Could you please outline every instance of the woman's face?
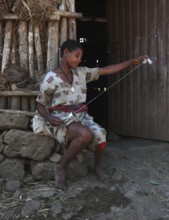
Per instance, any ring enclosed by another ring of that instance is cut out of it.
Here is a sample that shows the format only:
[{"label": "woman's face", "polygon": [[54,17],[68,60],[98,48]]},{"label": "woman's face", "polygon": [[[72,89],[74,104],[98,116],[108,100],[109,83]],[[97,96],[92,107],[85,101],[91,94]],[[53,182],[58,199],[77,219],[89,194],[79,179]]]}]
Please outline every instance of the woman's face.
[{"label": "woman's face", "polygon": [[66,59],[66,61],[69,66],[69,67],[73,68],[77,67],[80,63],[83,55],[83,50],[79,48],[76,49],[72,51],[71,52],[66,49],[64,54]]}]

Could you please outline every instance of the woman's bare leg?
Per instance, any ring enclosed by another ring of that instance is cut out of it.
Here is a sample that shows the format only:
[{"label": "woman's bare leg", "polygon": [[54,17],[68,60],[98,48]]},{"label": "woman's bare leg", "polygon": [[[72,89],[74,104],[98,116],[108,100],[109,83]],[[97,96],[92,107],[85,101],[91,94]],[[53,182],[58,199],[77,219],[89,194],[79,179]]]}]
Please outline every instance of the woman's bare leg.
[{"label": "woman's bare leg", "polygon": [[101,182],[107,182],[109,178],[108,174],[102,169],[101,164],[102,160],[103,160],[105,148],[101,148],[98,146],[94,153],[95,162],[95,166],[94,169]]},{"label": "woman's bare leg", "polygon": [[55,172],[55,182],[56,186],[61,187],[63,187],[65,184],[65,171],[70,162],[74,159],[76,155],[80,152],[91,142],[92,138],[92,133],[90,130],[79,123],[73,123],[69,125],[68,132],[69,145],[67,150],[64,156],[62,161],[61,161],[60,165],[56,165],[54,170]]}]

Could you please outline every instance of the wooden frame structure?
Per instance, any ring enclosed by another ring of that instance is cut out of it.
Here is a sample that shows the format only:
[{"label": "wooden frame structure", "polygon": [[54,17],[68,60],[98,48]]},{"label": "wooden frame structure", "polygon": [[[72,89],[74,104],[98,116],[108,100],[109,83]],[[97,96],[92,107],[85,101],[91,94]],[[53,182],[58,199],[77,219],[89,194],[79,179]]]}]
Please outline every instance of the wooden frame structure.
[{"label": "wooden frame structure", "polygon": [[[45,24],[43,30],[40,26],[32,24],[30,21],[21,20],[17,15],[13,14],[7,14],[3,16],[0,20],[0,53],[2,57],[1,72],[3,74],[5,69],[8,64],[14,64],[18,65],[29,73],[29,77],[33,80],[38,84],[42,79],[45,73],[50,70],[55,68],[59,62],[59,49],[61,44],[67,39],[76,39],[76,19],[81,18],[83,14],[75,12],[75,0],[69,0],[69,7],[68,11],[65,11],[66,6],[63,4],[66,4],[64,0],[63,0],[61,9],[52,14],[49,19]],[[35,99],[39,91],[22,91],[18,89],[16,85],[12,85],[9,91],[0,91],[0,109],[7,109],[29,111],[34,112],[36,108],[36,104]]]}]

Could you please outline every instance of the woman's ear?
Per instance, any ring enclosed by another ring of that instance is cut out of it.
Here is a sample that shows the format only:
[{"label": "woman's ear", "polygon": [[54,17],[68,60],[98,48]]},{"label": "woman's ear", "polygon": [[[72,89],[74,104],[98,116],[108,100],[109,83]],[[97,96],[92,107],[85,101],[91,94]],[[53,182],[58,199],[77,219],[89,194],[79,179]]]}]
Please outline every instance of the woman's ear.
[{"label": "woman's ear", "polygon": [[66,56],[68,52],[68,49],[66,47],[64,50],[64,56]]}]

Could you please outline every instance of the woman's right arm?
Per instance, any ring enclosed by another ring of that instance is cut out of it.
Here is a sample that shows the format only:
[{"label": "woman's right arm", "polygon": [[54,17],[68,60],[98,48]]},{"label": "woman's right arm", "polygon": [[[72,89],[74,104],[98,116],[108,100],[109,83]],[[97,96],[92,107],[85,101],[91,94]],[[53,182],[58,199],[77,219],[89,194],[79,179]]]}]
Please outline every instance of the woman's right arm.
[{"label": "woman's right arm", "polygon": [[57,126],[63,124],[63,121],[58,118],[58,117],[53,116],[47,112],[47,111],[44,105],[43,105],[39,103],[37,103],[37,110],[39,114],[43,117],[53,126]]}]

